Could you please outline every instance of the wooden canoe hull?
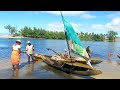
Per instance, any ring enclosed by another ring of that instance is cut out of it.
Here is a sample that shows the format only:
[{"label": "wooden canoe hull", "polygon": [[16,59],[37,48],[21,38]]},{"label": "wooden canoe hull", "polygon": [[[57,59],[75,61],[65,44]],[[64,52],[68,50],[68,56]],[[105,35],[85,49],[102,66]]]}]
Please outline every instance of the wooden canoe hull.
[{"label": "wooden canoe hull", "polygon": [[[67,73],[77,74],[77,75],[91,76],[91,75],[97,75],[103,73],[100,70],[93,70],[87,65],[88,67],[86,67],[86,64],[82,64],[81,66],[79,66],[79,68],[81,68],[81,71],[80,70],[77,70],[77,69],[75,70],[75,69],[72,69],[70,70],[71,65],[68,64],[69,63],[61,62],[61,61],[51,60],[48,55],[48,57],[46,55],[45,56],[43,55],[43,56],[41,56],[41,58],[43,61],[44,62],[50,66],[56,69],[63,71],[62,71]],[[78,66],[75,67],[75,66],[72,66],[73,67],[76,68],[77,67],[78,68]],[[89,71],[86,70],[90,69]],[[83,65],[83,66],[82,66]]]},{"label": "wooden canoe hull", "polygon": [[83,71],[76,71],[64,68],[54,65],[53,65],[49,63],[45,60],[44,61],[45,63],[52,67],[67,73],[72,73],[73,74],[86,76],[97,75],[103,73],[99,70],[95,70]]}]

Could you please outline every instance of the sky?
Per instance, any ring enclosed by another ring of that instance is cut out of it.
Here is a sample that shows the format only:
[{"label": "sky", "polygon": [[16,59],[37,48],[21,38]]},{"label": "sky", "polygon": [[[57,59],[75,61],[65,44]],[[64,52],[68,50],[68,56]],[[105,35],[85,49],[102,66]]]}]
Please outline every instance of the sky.
[{"label": "sky", "polygon": [[[42,28],[51,31],[64,31],[64,27],[60,13],[60,11],[0,11],[0,35],[5,35],[9,34],[8,30],[7,30],[3,27],[9,24],[9,25],[17,27],[17,30],[19,30],[26,26],[33,28],[34,27],[38,28]],[[62,13],[65,19],[70,22],[76,32],[86,32],[91,33],[93,32],[97,34],[101,34],[99,33],[105,34],[110,30],[112,30],[118,33],[119,38],[120,36],[120,11],[62,11]]]}]

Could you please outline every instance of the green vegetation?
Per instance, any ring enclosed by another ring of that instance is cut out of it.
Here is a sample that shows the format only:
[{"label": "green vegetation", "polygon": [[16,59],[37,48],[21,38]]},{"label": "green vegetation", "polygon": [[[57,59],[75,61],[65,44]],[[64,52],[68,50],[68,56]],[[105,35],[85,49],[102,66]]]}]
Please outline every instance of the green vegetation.
[{"label": "green vegetation", "polygon": [[56,32],[58,31],[54,32],[52,31],[48,31],[46,30],[41,28],[41,29],[33,27],[35,28],[31,29],[30,27],[25,26],[25,27],[21,29],[21,35],[25,37],[35,38],[39,38],[50,39],[65,39],[65,36],[64,32]]},{"label": "green vegetation", "polygon": [[[13,36],[21,36],[31,38],[35,38],[50,39],[65,39],[65,34],[64,32],[60,32],[56,31],[55,32],[51,31],[48,31],[44,29],[40,28],[41,29],[34,27],[33,29],[29,27],[26,26],[19,31],[14,27],[13,27],[9,25],[5,26],[4,28],[9,30],[9,33]],[[88,33],[89,32],[83,33],[84,32],[77,33],[81,40],[88,41],[105,41],[103,40],[115,41],[116,35],[118,35],[118,33],[111,30],[110,32],[109,30],[107,34],[104,34],[100,33],[102,34]]]},{"label": "green vegetation", "polygon": [[87,40],[92,41],[104,41],[105,40],[106,34],[101,34],[103,33],[99,34],[90,33],[86,32],[86,33],[81,32],[80,34],[79,32],[79,36],[81,40],[84,40],[89,41]]},{"label": "green vegetation", "polygon": [[109,41],[115,41],[116,37],[117,34],[118,36],[118,33],[111,30],[109,31],[108,32],[107,37]]},{"label": "green vegetation", "polygon": [[4,26],[4,28],[9,30],[10,35],[12,35],[12,36],[16,34],[17,34],[17,32],[16,27],[12,27],[11,25],[6,25],[8,26]]}]

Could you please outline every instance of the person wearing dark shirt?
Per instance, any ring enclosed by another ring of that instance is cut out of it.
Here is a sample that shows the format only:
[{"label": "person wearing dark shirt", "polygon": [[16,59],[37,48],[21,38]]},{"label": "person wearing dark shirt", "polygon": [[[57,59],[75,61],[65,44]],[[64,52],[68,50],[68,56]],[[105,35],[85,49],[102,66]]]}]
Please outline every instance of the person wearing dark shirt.
[{"label": "person wearing dark shirt", "polygon": [[86,49],[86,50],[88,54],[90,59],[91,59],[90,53],[91,55],[92,51],[93,50],[91,50],[89,45]]}]

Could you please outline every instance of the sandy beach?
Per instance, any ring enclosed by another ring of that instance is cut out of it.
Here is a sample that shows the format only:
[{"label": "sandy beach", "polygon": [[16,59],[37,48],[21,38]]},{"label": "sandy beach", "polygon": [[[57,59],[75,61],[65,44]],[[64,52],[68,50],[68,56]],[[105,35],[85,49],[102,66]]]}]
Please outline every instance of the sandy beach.
[{"label": "sandy beach", "polygon": [[71,75],[68,74],[58,70],[53,69],[55,68],[50,67],[44,63],[42,62],[38,62],[29,64],[28,63],[26,60],[25,60],[21,61],[21,62],[19,71],[12,71],[12,69],[10,61],[0,61],[0,79],[84,79],[82,78],[77,76]]},{"label": "sandy beach", "polygon": [[0,38],[26,38],[22,36],[18,36],[14,37],[10,35],[2,35],[4,36],[0,36]]},{"label": "sandy beach", "polygon": [[110,67],[109,66],[108,64],[108,67],[104,68],[100,68],[107,62],[103,62],[103,65],[101,62],[101,67],[95,66],[96,68],[101,70],[102,72],[102,74],[91,76],[84,76],[69,74],[66,73],[55,69],[49,66],[43,62],[39,62],[28,64],[27,60],[22,60],[20,64],[20,68],[19,71],[12,71],[11,68],[11,62],[9,61],[4,61],[0,60],[0,79],[120,79],[120,72],[108,70],[105,69]]}]

